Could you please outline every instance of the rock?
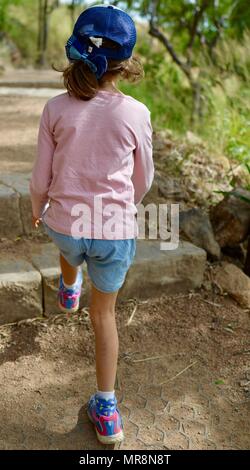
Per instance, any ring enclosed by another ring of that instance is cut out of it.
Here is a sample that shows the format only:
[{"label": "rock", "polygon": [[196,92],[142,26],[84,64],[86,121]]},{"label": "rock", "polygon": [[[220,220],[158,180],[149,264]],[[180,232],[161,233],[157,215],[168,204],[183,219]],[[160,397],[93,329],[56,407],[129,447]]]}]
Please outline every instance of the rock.
[{"label": "rock", "polygon": [[239,165],[232,171],[232,175],[234,180],[235,186],[244,187],[250,187],[250,173],[244,165]]},{"label": "rock", "polygon": [[137,250],[134,261],[127,275],[125,283],[122,288],[119,297],[124,298],[134,297],[139,298],[146,298],[164,293],[169,294],[188,291],[201,286],[206,265],[206,252],[190,243],[181,241],[177,249],[164,251],[160,249],[160,241],[156,240],[152,241],[138,240],[137,245]]},{"label": "rock", "polygon": [[249,384],[249,380],[241,380],[239,383],[240,387],[247,387]]},{"label": "rock", "polygon": [[1,258],[0,263],[0,324],[4,324],[18,321],[23,319],[42,315],[42,288],[41,275],[31,264],[24,260],[18,260],[12,259],[8,258]]},{"label": "rock", "polygon": [[33,232],[32,221],[32,208],[29,189],[29,185],[30,175],[28,174],[19,174],[17,175],[10,175],[13,177],[12,182],[13,188],[19,193],[20,197],[20,212],[23,228],[24,234],[29,235]]},{"label": "rock", "polygon": [[178,201],[187,199],[187,195],[184,190],[178,178],[171,177],[167,177],[163,176],[160,172],[156,170],[154,180],[150,190],[147,194],[143,200],[143,204],[146,205],[153,202],[156,203],[160,203],[166,201]]},{"label": "rock", "polygon": [[221,265],[216,267],[214,271],[214,279],[219,286],[233,298],[237,301],[238,304],[244,308],[250,308],[250,280],[248,276],[242,272],[242,270],[233,264],[225,262],[224,261]]},{"label": "rock", "polygon": [[169,129],[163,129],[156,131],[154,129],[153,134],[153,139],[160,139],[164,140],[165,139],[169,139],[173,138],[173,131]]},{"label": "rock", "polygon": [[178,178],[169,177],[165,177],[156,174],[155,178],[158,186],[158,194],[166,199],[173,198],[177,201],[178,201],[182,199],[186,199],[187,197],[182,187]]},{"label": "rock", "polygon": [[145,206],[150,203],[154,202],[158,202],[157,201],[159,197],[158,186],[157,178],[155,174],[155,176],[152,185],[149,192],[144,197],[142,202],[144,206]]},{"label": "rock", "polygon": [[158,151],[165,150],[165,141],[161,139],[162,140],[158,139],[155,138],[155,139],[153,143],[153,147],[154,151]]},{"label": "rock", "polygon": [[250,235],[248,238],[248,242],[246,256],[244,268],[244,273],[250,277]]},{"label": "rock", "polygon": [[200,247],[204,249],[213,259],[219,259],[221,255],[220,251],[220,247],[214,237],[213,230],[208,216],[200,209],[194,208],[184,212],[180,212],[180,228],[181,232],[184,237],[195,245]]},{"label": "rock", "polygon": [[19,197],[19,215],[21,219],[22,227],[22,233],[29,235],[33,232],[32,223],[32,209],[29,190],[29,186],[30,174],[28,173],[7,173],[1,176],[1,182],[5,185],[13,190]]},{"label": "rock", "polygon": [[19,236],[23,233],[23,228],[21,219],[20,214],[20,197],[18,193],[13,189],[4,185],[0,184],[0,237],[15,238]]},{"label": "rock", "polygon": [[154,159],[156,160],[161,159],[167,155],[172,148],[173,148],[174,144],[173,140],[171,140],[172,135],[165,131],[158,131],[153,133],[153,149]]},{"label": "rock", "polygon": [[222,171],[226,171],[227,172],[231,170],[231,164],[229,160],[226,156],[222,155],[216,155],[214,162],[218,168],[219,170],[219,167]]},{"label": "rock", "polygon": [[229,246],[223,247],[221,251],[223,252],[223,254],[231,258],[233,258],[239,262],[243,264],[244,264],[245,256],[245,251],[243,248],[242,244],[237,244],[239,245]]},{"label": "rock", "polygon": [[186,134],[186,139],[188,143],[194,146],[198,145],[199,146],[203,146],[204,144],[204,143],[200,137],[196,135],[192,132],[191,131],[187,131]]},{"label": "rock", "polygon": [[[234,190],[219,203],[210,210],[210,217],[216,239],[221,247],[237,245],[245,240],[250,232],[250,191],[239,188]],[[249,202],[246,201],[239,198],[239,195],[249,199]]]}]

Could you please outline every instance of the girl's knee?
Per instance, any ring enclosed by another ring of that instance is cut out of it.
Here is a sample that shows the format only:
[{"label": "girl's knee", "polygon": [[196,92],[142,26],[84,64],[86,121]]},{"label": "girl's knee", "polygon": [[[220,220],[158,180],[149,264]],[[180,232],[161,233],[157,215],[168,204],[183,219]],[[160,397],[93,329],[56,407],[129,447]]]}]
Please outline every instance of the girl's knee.
[{"label": "girl's knee", "polygon": [[96,307],[97,306],[90,308],[89,314],[90,312],[90,318],[93,325],[97,326],[107,322],[107,320],[115,320],[115,310],[112,308],[108,308]]}]

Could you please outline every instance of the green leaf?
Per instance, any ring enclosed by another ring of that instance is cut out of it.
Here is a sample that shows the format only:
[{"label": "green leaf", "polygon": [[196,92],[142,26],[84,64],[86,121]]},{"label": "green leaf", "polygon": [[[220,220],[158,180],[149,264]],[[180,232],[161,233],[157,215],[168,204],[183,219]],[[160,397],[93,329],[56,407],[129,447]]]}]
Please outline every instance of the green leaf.
[{"label": "green leaf", "polygon": [[244,164],[247,169],[250,175],[250,163],[249,165],[246,161]]},{"label": "green leaf", "polygon": [[225,383],[222,379],[218,379],[216,380],[215,380],[214,384],[217,385],[223,385]]},{"label": "green leaf", "polygon": [[234,196],[246,202],[250,203],[250,196],[249,198],[246,196],[238,194],[234,194]]}]

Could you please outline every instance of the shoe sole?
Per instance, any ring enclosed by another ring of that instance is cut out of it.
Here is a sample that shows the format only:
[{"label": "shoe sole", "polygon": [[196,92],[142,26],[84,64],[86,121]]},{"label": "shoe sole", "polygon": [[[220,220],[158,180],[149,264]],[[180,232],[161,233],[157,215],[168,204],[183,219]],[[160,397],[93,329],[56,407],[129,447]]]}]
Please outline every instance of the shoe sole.
[{"label": "shoe sole", "polygon": [[[109,436],[104,436],[100,435],[95,427],[97,438],[102,444],[114,444],[120,442],[124,440],[124,433],[122,429],[119,433]],[[95,426],[95,424],[90,415],[87,409],[87,414],[89,419],[94,426]]]},{"label": "shoe sole", "polygon": [[63,313],[76,313],[79,309],[79,305],[71,309],[66,308],[61,305],[59,301],[58,303],[58,306]]}]

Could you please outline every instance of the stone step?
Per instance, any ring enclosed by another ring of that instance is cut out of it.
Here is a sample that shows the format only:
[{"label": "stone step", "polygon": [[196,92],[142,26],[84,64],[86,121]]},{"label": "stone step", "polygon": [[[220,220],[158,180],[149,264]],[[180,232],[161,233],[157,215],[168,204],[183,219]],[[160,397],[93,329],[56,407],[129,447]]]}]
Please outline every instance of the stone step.
[{"label": "stone step", "polygon": [[[59,278],[58,249],[51,243],[41,243],[32,245],[32,254],[31,259],[27,259],[24,253],[18,260],[12,256],[0,254],[0,324],[4,324],[17,321],[22,319],[36,317],[44,314],[49,315],[57,314],[59,310],[56,303],[57,286]],[[178,248],[172,251],[160,251],[160,241],[150,241],[138,240],[135,259],[127,275],[126,280],[119,294],[119,299],[136,298],[147,298],[161,293],[172,294],[179,292],[186,292],[197,288],[201,286],[206,265],[206,252],[199,248],[187,242],[180,242]],[[90,286],[85,263],[83,267],[84,279],[81,306],[87,305],[89,300]]]},{"label": "stone step", "polygon": [[53,70],[36,70],[20,69],[15,71],[11,70],[6,70],[0,78],[0,87],[7,87],[38,88],[58,88],[63,87],[62,78],[62,74],[59,73]]},{"label": "stone step", "polygon": [[30,235],[33,231],[31,221],[32,211],[29,190],[29,183],[31,175],[30,173],[5,173],[0,176],[0,238],[4,237],[6,238],[13,239],[22,235]]},{"label": "stone step", "polygon": [[59,81],[53,80],[43,80],[35,81],[29,80],[21,81],[12,80],[14,81],[5,80],[1,79],[3,80],[0,80],[0,87],[3,88],[27,88],[38,89],[42,88],[53,89],[63,89],[64,87],[62,83],[58,80]]}]

